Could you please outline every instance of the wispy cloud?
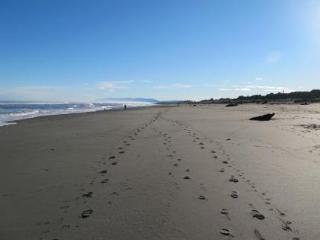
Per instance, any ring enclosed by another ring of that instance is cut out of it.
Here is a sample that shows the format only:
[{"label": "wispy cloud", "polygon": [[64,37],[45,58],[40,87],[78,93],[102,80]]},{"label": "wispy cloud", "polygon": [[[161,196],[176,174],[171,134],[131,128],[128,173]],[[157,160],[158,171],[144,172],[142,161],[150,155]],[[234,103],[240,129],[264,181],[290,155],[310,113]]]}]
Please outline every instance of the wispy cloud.
[{"label": "wispy cloud", "polygon": [[112,90],[119,89],[124,89],[130,87],[127,85],[134,83],[134,80],[126,80],[122,81],[107,81],[101,82],[97,84],[98,89],[103,90],[114,91]]},{"label": "wispy cloud", "polygon": [[256,93],[260,93],[283,92],[290,92],[295,91],[287,87],[281,86],[277,86],[259,85],[248,85],[244,86],[233,86],[229,88],[220,88],[219,91],[225,91],[244,92],[250,92],[254,94]]},{"label": "wispy cloud", "polygon": [[154,86],[154,88],[159,89],[179,89],[192,88],[192,85],[188,84],[180,83],[173,83],[175,84],[161,85]]},{"label": "wispy cloud", "polygon": [[220,88],[219,91],[251,91],[251,89],[250,88],[242,87],[232,87],[230,88]]},{"label": "wispy cloud", "polygon": [[277,51],[273,51],[269,53],[268,53],[266,57],[266,62],[269,64],[271,64],[279,62],[282,57],[282,56],[281,52]]},{"label": "wispy cloud", "polygon": [[143,80],[140,82],[144,83],[148,83],[147,84],[154,82],[150,80]]}]

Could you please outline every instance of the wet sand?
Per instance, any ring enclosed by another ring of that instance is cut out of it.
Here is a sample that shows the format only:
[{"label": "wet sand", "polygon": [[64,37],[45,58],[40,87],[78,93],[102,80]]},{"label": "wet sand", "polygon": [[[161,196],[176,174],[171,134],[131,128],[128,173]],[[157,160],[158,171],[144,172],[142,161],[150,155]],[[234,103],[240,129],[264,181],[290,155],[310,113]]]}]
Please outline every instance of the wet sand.
[{"label": "wet sand", "polygon": [[[289,239],[320,239],[318,225],[320,217],[320,132],[317,127],[320,123],[320,104],[306,105],[245,105],[229,108],[219,105],[156,107],[134,110],[45,117],[22,121],[17,124],[0,128],[0,203],[1,209],[0,240],[41,239],[45,240],[132,239],[244,239],[270,240]],[[248,121],[250,117],[275,111],[276,115],[272,121],[264,122]]]}]

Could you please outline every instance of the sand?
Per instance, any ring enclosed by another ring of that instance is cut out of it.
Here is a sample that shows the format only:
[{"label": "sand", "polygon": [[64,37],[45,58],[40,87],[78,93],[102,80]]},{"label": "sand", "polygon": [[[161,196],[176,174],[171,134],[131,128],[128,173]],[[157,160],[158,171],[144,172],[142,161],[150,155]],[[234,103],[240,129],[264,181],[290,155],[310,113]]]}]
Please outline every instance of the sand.
[{"label": "sand", "polygon": [[[133,110],[45,117],[21,121],[16,125],[0,127],[0,203],[1,209],[0,240],[41,239],[77,240],[162,239],[244,239],[270,240],[289,239],[320,239],[319,223],[320,217],[320,132],[317,127],[320,123],[320,104],[306,105],[242,105],[232,108],[227,108],[221,105],[201,105],[195,106],[155,107]],[[248,118],[270,112],[277,113],[273,120],[266,122],[249,121]]]}]

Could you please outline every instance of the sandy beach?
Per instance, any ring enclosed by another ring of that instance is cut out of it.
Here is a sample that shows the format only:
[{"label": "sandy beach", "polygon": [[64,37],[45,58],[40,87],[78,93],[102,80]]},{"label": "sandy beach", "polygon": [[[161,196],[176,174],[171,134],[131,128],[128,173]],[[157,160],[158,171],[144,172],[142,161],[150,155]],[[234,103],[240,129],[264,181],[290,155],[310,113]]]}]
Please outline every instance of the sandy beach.
[{"label": "sandy beach", "polygon": [[[256,105],[250,104],[227,108],[223,105],[191,105],[150,107],[136,110],[102,112],[44,117],[22,121],[15,125],[0,127],[0,203],[1,209],[0,240],[25,240],[29,239],[50,240],[67,240],[174,239],[206,240],[211,239],[267,240],[296,239],[316,240],[320,239],[319,223],[320,219],[320,132],[315,124],[320,124],[320,104],[306,105]],[[272,121],[265,122],[249,121],[250,117],[272,112],[277,113]]]}]

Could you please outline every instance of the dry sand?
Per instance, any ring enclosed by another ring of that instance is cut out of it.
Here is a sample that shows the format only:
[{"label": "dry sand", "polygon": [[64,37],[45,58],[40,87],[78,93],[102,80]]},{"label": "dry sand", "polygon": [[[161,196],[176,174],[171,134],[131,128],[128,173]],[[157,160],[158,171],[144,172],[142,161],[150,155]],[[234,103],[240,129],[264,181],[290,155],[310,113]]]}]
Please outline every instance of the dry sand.
[{"label": "dry sand", "polygon": [[[288,105],[243,105],[232,108],[217,105],[166,107],[157,107],[135,110],[46,117],[22,121],[16,125],[0,127],[0,209],[0,240],[52,239],[67,240],[171,239],[214,240],[226,239],[261,240],[299,239],[320,240],[320,193],[320,132],[316,126],[320,123],[320,105],[315,104],[310,106]],[[268,112],[276,112],[274,120],[267,122],[256,122],[247,120],[251,117]]]}]

